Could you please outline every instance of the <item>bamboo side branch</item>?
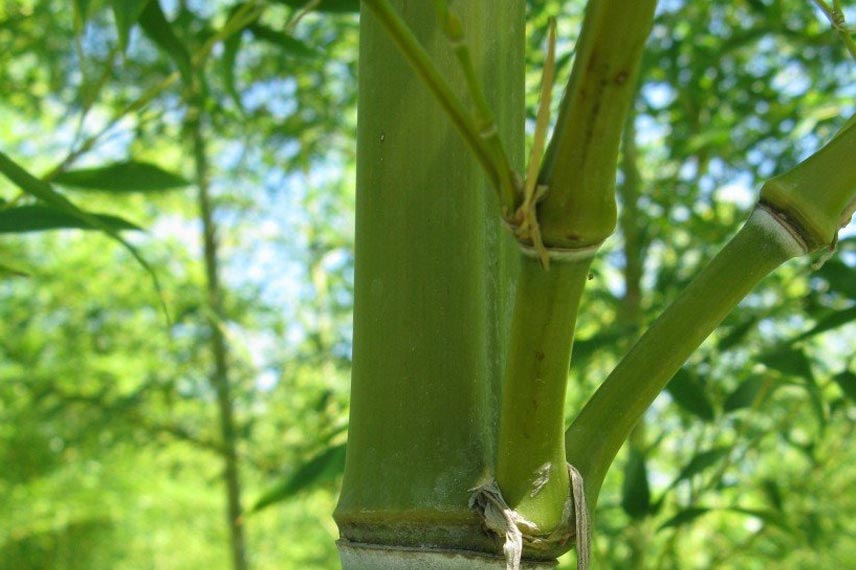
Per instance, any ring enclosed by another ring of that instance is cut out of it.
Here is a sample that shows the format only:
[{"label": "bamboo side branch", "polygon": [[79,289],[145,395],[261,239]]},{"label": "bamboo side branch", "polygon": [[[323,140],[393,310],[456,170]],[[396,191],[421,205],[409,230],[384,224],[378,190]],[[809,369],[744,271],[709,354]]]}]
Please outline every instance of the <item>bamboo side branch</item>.
[{"label": "bamboo side branch", "polygon": [[617,0],[589,0],[569,82],[561,105],[558,120],[539,175],[539,185],[547,187],[547,192],[539,207],[538,215],[543,242],[547,247],[581,248],[599,244],[613,232],[616,222],[616,211],[614,191],[616,165],[619,145],[626,116],[636,90],[635,85],[644,46],[652,25],[657,0],[639,0],[632,2]]},{"label": "bamboo side branch", "polygon": [[766,275],[789,259],[804,253],[802,245],[783,227],[775,216],[760,207],[753,213],[748,222],[643,335],[594,394],[566,433],[568,460],[580,470],[586,482],[586,491],[590,502],[595,502],[605,475],[619,449],[649,406],[684,362],[727,315]]},{"label": "bamboo side branch", "polygon": [[856,208],[856,168],[853,161],[856,156],[856,123],[853,117],[825,146],[794,169],[768,181],[761,190],[761,200],[787,219],[805,242],[809,251],[815,251],[824,247],[833,247],[839,229],[848,223]]},{"label": "bamboo side branch", "polygon": [[686,360],[750,290],[769,273],[791,258],[834,245],[838,230],[848,223],[856,208],[856,167],[851,160],[856,154],[856,124],[852,119],[824,147],[793,169],[768,181],[762,189],[759,205],[743,228],[677,298],[633,347],[595,393],[566,433],[569,461],[575,464],[586,479],[588,496],[595,501],[604,477],[618,450],[650,404]]},{"label": "bamboo side branch", "polygon": [[589,271],[591,256],[571,261],[555,263],[549,271],[544,271],[537,259],[521,255],[521,266],[512,321],[508,356],[503,387],[496,472],[497,482],[508,505],[537,527],[546,536],[569,523],[566,505],[570,499],[569,483],[564,444],[564,404],[574,331],[579,302]]}]

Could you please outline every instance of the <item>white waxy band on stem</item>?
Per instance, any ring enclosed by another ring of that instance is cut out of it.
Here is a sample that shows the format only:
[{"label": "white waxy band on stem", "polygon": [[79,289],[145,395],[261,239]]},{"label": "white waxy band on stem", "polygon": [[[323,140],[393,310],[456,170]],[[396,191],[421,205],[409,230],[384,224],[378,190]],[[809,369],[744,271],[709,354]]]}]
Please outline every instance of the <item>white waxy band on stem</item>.
[{"label": "white waxy band on stem", "polygon": [[[392,547],[355,543],[340,539],[338,546],[343,570],[503,570],[507,567],[505,558],[476,552],[422,548]],[[539,562],[523,561],[520,565],[521,570],[556,570],[557,561]]]},{"label": "white waxy band on stem", "polygon": [[809,252],[805,242],[794,227],[785,219],[780,215],[776,213],[768,206],[764,204],[760,204],[753,211],[745,225],[754,225],[759,227],[773,238],[782,249],[784,251],[793,257],[799,257]]}]

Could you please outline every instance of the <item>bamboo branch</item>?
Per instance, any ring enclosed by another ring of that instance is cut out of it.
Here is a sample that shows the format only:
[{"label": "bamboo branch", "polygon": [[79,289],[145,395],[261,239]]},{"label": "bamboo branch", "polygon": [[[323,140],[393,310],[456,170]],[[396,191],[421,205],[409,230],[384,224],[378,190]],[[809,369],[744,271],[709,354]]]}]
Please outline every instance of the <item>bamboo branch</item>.
[{"label": "bamboo branch", "polygon": [[657,0],[639,0],[632,2],[617,0],[589,0],[569,82],[562,102],[556,128],[547,150],[538,180],[548,190],[537,212],[542,238],[547,247],[581,248],[598,245],[613,232],[616,222],[616,211],[614,191],[616,165],[620,140],[626,116],[636,90],[635,85],[644,46],[652,25]]},{"label": "bamboo branch", "polygon": [[793,257],[815,251],[834,242],[838,229],[848,221],[856,208],[856,169],[851,162],[856,150],[856,123],[849,124],[823,148],[792,170],[769,181],[762,189],[760,204],[746,224],[715,258],[701,272],[644,334],[594,394],[565,434],[569,461],[576,465],[586,479],[589,499],[595,501],[604,477],[618,450],[651,403],[686,360],[751,289],[776,268]]},{"label": "bamboo branch", "polygon": [[[559,551],[566,547],[573,533],[570,516],[583,517],[585,512],[576,513],[571,492],[566,464],[580,468],[566,456],[564,442],[564,400],[577,312],[592,258],[601,242],[613,232],[616,221],[614,191],[615,169],[621,133],[635,90],[635,80],[643,47],[652,23],[656,0],[644,0],[630,4],[613,0],[589,0],[569,86],[563,99],[558,124],[537,176],[528,175],[526,201],[517,213],[515,232],[524,248],[544,259],[543,267],[524,254],[516,295],[507,364],[503,384],[496,476],[503,498],[514,512],[537,528],[538,541],[530,541],[528,547]],[[542,92],[544,102],[552,73],[548,68]],[[539,113],[539,131],[543,131],[545,104]],[[540,152],[537,140],[533,161]],[[558,261],[548,270],[547,260]],[[543,195],[543,200],[536,213],[536,204]],[[548,62],[553,58],[548,48]]]},{"label": "bamboo branch", "polygon": [[475,127],[497,171],[500,197],[503,217],[508,219],[518,198],[518,182],[514,172],[510,168],[508,158],[500,138],[496,120],[485,95],[475,69],[465,37],[462,23],[458,14],[449,8],[447,0],[437,0],[437,7],[440,19],[462,71],[468,92],[475,108]]},{"label": "bamboo branch", "polygon": [[856,208],[854,192],[856,185],[856,169],[852,160],[856,153],[856,116],[853,116],[845,125],[825,146],[791,171],[776,177],[764,184],[761,191],[761,201],[769,204],[791,222],[801,239],[805,241],[809,251],[815,251],[824,247],[834,247],[838,230],[848,223]]},{"label": "bamboo branch", "polygon": [[647,408],[685,361],[738,303],[765,276],[784,262],[805,252],[801,245],[775,216],[762,209],[757,209],[748,222],[643,335],[594,394],[566,433],[568,460],[580,470],[586,481],[586,489],[590,502],[595,502],[605,475],[619,449]]},{"label": "bamboo branch", "polygon": [[580,298],[589,273],[593,254],[576,260],[554,263],[550,271],[545,271],[537,259],[521,255],[521,266],[512,321],[507,361],[503,385],[496,473],[497,482],[508,505],[522,516],[536,525],[545,536],[568,524],[569,512],[564,508],[570,499],[569,484],[564,442],[564,404],[575,324]]}]

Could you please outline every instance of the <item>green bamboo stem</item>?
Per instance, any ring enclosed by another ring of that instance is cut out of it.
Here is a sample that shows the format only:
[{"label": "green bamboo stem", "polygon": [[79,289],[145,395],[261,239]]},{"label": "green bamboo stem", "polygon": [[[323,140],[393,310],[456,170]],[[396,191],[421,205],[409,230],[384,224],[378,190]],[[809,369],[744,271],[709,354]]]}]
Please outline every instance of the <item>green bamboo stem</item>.
[{"label": "green bamboo stem", "polygon": [[[495,215],[498,205],[487,178],[421,78],[411,70],[373,9],[361,15],[357,177],[354,336],[349,438],[342,493],[334,516],[342,537],[341,549],[344,568],[360,568],[352,552],[355,544],[373,544],[372,550],[416,549],[427,544],[438,550],[489,553],[498,567],[503,567],[500,542],[483,531],[481,519],[469,507],[470,490],[491,477],[495,460],[500,385],[511,305],[511,285],[515,271],[513,242]],[[471,46],[472,61],[483,83],[494,87],[487,95],[512,164],[522,167],[524,132],[524,1],[509,0],[497,11],[494,0],[471,0],[458,6]],[[460,67],[446,37],[438,27],[433,3],[396,0],[395,5],[441,74],[455,79],[463,92]]]},{"label": "green bamboo stem", "polygon": [[616,161],[621,135],[627,112],[635,92],[635,82],[643,49],[652,24],[657,0],[589,0],[580,38],[577,43],[574,64],[556,126],[539,175],[539,184],[547,187],[547,192],[538,209],[541,238],[548,247],[582,248],[599,244],[613,232],[616,222],[616,211],[614,191]]},{"label": "green bamboo stem", "polygon": [[571,501],[564,443],[564,403],[574,330],[580,297],[588,277],[591,255],[575,260],[554,263],[549,271],[545,271],[538,260],[527,256],[522,256],[511,328],[507,362],[503,387],[496,472],[497,483],[508,505],[520,515],[536,525],[544,536],[569,525],[567,503]]},{"label": "green bamboo stem", "polygon": [[780,222],[778,218],[759,207],[744,226],[724,248],[700,273],[638,341],[592,397],[566,433],[568,460],[580,470],[586,482],[586,492],[591,504],[595,502],[605,475],[617,452],[645,411],[685,361],[751,289],[773,270],[788,260],[805,252],[802,245]]}]

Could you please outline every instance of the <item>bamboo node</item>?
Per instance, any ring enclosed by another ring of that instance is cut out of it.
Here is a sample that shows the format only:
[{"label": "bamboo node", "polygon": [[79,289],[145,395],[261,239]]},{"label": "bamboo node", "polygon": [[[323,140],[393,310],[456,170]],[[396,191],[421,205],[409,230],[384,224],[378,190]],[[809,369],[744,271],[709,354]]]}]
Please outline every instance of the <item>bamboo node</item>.
[{"label": "bamboo node", "polygon": [[571,489],[571,497],[564,507],[564,517],[570,519],[572,510],[574,519],[574,531],[570,532],[565,524],[548,534],[543,534],[537,526],[510,507],[504,499],[496,481],[492,480],[470,490],[469,507],[477,512],[481,518],[486,529],[495,534],[503,540],[503,551],[506,561],[506,570],[519,570],[524,546],[542,550],[565,544],[573,535],[577,544],[577,570],[590,570],[591,546],[591,522],[586,501],[583,477],[576,468],[568,463]]}]

